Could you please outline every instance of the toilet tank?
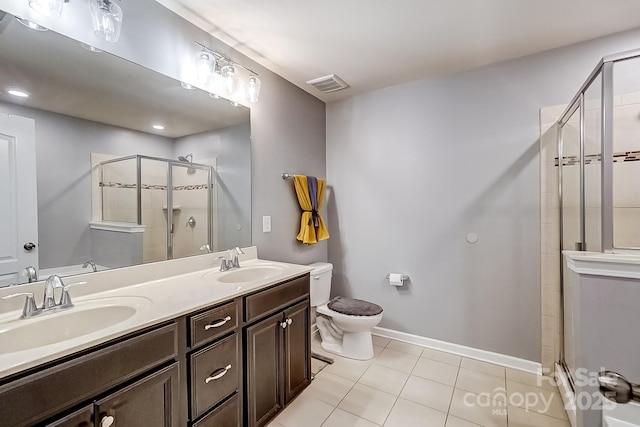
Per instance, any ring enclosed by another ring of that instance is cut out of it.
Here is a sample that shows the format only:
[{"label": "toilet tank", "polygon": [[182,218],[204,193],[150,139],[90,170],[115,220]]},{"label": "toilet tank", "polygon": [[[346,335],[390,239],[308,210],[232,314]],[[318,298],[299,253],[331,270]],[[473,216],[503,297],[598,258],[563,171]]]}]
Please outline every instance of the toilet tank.
[{"label": "toilet tank", "polygon": [[319,262],[308,265],[314,269],[310,273],[311,282],[310,285],[310,306],[315,307],[324,304],[329,301],[330,297],[332,272],[333,267],[332,264],[323,262]]}]

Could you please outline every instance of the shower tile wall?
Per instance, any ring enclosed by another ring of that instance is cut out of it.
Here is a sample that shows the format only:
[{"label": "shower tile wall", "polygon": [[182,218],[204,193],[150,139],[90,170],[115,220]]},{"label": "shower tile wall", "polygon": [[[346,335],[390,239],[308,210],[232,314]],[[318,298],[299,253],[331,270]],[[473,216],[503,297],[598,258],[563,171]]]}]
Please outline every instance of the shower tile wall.
[{"label": "shower tile wall", "polygon": [[143,189],[142,190],[142,222],[145,226],[143,242],[143,262],[153,262],[167,259],[167,182],[167,162],[143,159],[141,164]]},{"label": "shower tile wall", "polygon": [[[540,113],[541,129],[540,145],[541,173],[541,242],[542,360],[543,368],[552,370],[554,361],[559,359],[561,347],[560,322],[560,281],[559,222],[557,148],[557,130],[555,123],[567,105],[542,108]],[[626,154],[617,158],[613,166],[614,246],[619,247],[640,247],[640,171],[640,160],[636,161],[634,151],[640,151],[640,144],[637,138],[640,113],[640,92],[614,97],[614,153]],[[601,251],[601,210],[600,161],[595,160],[585,166],[585,203],[586,239],[587,251]],[[600,143],[600,105],[598,101],[585,103],[585,151],[587,155],[598,153],[597,147]],[[565,217],[578,219],[579,200],[574,197],[578,194],[569,192],[565,197]],[[577,188],[579,182],[565,182],[565,188]],[[579,240],[579,236],[565,236],[565,241]],[[565,174],[569,181],[575,180],[577,174]]]}]

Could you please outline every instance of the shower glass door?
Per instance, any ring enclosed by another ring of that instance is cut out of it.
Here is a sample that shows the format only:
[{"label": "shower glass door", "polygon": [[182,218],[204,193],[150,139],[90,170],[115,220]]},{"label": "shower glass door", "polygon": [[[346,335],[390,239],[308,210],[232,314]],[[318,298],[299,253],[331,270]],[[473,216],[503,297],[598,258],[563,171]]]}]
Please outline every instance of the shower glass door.
[{"label": "shower glass door", "polygon": [[212,237],[212,168],[193,165],[188,163],[171,163],[170,186],[172,190],[169,195],[171,209],[167,211],[171,221],[169,225],[169,258],[176,258],[199,254],[206,251],[206,244],[210,250],[214,249]]}]

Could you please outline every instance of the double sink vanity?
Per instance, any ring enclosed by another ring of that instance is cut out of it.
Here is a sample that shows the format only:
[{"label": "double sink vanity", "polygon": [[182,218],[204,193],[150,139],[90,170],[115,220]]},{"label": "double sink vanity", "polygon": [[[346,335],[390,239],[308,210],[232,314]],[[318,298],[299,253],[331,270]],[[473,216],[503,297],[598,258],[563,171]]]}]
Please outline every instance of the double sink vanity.
[{"label": "double sink vanity", "polygon": [[[0,301],[0,424],[10,426],[198,426],[225,427],[265,425],[311,382],[310,353],[309,266],[258,260],[256,247],[250,247],[239,258],[241,267],[220,271],[214,254],[161,262],[67,278],[74,307],[20,320],[24,297]],[[34,292],[37,301],[45,286],[40,283],[19,286],[19,292]],[[15,288],[2,288],[0,297],[16,293]]]}]

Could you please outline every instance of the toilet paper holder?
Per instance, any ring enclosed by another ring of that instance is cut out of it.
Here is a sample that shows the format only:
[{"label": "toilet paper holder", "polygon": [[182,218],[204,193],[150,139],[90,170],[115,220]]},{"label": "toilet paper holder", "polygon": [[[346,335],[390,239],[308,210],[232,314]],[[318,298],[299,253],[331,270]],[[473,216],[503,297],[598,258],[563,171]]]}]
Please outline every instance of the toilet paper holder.
[{"label": "toilet paper holder", "polygon": [[[404,282],[409,280],[409,276],[405,274],[402,274],[401,277],[401,281]],[[386,278],[388,281],[390,278],[390,274],[392,273],[387,273]]]}]

